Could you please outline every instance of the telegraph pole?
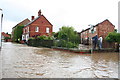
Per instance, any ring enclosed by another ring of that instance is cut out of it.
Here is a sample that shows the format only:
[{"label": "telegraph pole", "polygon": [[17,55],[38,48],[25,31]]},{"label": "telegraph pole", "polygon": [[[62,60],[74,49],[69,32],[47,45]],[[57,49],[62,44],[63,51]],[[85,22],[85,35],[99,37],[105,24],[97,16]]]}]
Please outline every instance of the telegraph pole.
[{"label": "telegraph pole", "polygon": [[2,34],[1,36],[2,28],[2,24],[3,16],[2,9],[0,7],[1,15],[0,13],[1,17],[1,21],[0,32],[0,49],[1,51],[2,43]]},{"label": "telegraph pole", "polygon": [[88,25],[88,26],[92,26],[90,28],[91,32],[90,36],[91,42],[91,53],[93,53],[93,44],[92,39],[92,35],[94,32],[94,25],[90,25],[92,24]]}]

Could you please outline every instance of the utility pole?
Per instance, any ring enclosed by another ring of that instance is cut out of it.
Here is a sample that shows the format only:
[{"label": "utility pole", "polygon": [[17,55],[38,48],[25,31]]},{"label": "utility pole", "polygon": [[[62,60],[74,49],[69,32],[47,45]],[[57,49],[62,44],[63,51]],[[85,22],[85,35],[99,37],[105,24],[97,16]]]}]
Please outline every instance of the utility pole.
[{"label": "utility pole", "polygon": [[2,29],[2,25],[3,15],[1,7],[0,9],[1,13],[0,11],[1,18],[1,22],[0,31],[0,49],[1,51],[2,43],[2,33],[1,35]]},{"label": "utility pole", "polygon": [[91,53],[93,53],[93,44],[92,39],[92,35],[94,32],[94,25],[90,25],[92,24],[88,25],[88,26],[92,26],[90,28],[91,32],[90,36],[91,44]]}]

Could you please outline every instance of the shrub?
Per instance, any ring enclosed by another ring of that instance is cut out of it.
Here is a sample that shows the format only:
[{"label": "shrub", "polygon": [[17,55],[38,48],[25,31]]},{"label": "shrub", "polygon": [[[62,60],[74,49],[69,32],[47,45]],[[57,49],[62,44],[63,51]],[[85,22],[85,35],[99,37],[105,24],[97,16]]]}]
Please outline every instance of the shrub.
[{"label": "shrub", "polygon": [[55,46],[62,47],[72,48],[77,47],[77,46],[80,42],[80,38],[78,34],[74,29],[73,27],[65,26],[64,26],[61,28],[60,29],[55,35],[54,33],[54,37],[58,40],[60,41],[55,41]]},{"label": "shrub", "polygon": [[73,48],[77,47],[78,45],[69,41],[63,40],[57,40],[54,42],[54,46],[60,47]]},{"label": "shrub", "polygon": [[6,37],[3,39],[12,39],[10,37]]},{"label": "shrub", "polygon": [[28,41],[28,45],[31,46],[37,47],[41,46],[46,47],[52,47],[53,45],[53,40],[46,40],[34,39],[29,39]]},{"label": "shrub", "polygon": [[47,36],[43,35],[44,36],[38,36],[37,39],[44,40],[46,40]]},{"label": "shrub", "polygon": [[32,40],[36,38],[31,37],[27,40]]},{"label": "shrub", "polygon": [[45,35],[41,36],[38,36],[37,39],[44,40],[54,40],[54,37],[50,36],[46,36]]},{"label": "shrub", "polygon": [[107,37],[105,39],[106,41],[111,42],[116,42],[120,43],[120,33],[112,32],[110,33],[109,33]]},{"label": "shrub", "polygon": [[22,25],[18,26],[16,26],[14,30],[13,39],[14,42],[19,42],[18,39],[22,40],[22,35],[24,26]]}]

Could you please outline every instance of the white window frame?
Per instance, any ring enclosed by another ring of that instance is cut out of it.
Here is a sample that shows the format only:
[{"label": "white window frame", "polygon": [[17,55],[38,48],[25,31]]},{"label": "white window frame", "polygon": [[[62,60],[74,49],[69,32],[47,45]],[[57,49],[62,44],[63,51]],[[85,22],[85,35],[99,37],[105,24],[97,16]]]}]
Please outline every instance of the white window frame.
[{"label": "white window frame", "polygon": [[25,27],[23,31],[24,31],[25,34]]},{"label": "white window frame", "polygon": [[37,25],[35,28],[35,32],[39,32],[39,27]]},{"label": "white window frame", "polygon": [[25,38],[24,34],[23,36],[22,34],[22,40],[26,39]]},{"label": "white window frame", "polygon": [[50,28],[46,27],[46,33],[50,33]]},{"label": "white window frame", "polygon": [[96,27],[94,27],[94,33],[96,31]]},{"label": "white window frame", "polygon": [[89,33],[91,33],[91,29],[90,28]]},{"label": "white window frame", "polygon": [[29,33],[29,26],[27,30],[28,30]]}]

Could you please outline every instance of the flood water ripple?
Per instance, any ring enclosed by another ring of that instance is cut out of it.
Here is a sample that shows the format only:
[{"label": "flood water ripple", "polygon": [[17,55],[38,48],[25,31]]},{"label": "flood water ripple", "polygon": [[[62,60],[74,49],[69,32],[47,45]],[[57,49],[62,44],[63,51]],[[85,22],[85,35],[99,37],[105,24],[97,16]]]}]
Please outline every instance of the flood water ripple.
[{"label": "flood water ripple", "polygon": [[8,42],[9,43],[3,43],[3,46],[1,51],[2,61],[2,78],[118,78],[118,53],[102,53],[84,54],[80,54],[68,52],[61,51],[47,48],[42,48],[30,47],[26,45],[12,43]]}]

